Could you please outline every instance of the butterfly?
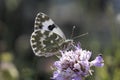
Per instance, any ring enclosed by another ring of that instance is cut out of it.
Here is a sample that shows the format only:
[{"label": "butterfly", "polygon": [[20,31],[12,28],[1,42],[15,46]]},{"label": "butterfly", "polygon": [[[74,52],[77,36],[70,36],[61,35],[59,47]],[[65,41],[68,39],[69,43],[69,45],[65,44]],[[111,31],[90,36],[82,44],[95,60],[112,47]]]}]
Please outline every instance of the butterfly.
[{"label": "butterfly", "polygon": [[68,45],[69,44],[73,42],[74,41],[70,39],[66,39],[65,35],[64,34],[60,28],[55,24],[53,20],[49,18],[46,14],[39,12],[36,17],[35,19],[34,26],[34,31],[31,36],[30,41],[31,46],[33,51],[35,54],[35,55],[39,56],[43,56],[47,57],[52,56],[59,53],[60,51],[61,50],[67,47]]}]

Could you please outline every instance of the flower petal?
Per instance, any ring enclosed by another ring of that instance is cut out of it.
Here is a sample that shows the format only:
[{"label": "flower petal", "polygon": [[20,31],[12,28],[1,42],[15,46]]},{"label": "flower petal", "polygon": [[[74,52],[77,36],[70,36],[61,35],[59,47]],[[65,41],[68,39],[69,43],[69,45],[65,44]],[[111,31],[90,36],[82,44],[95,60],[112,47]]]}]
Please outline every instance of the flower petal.
[{"label": "flower petal", "polygon": [[90,62],[91,66],[103,67],[104,65],[104,61],[101,54],[99,55],[95,58],[96,59]]}]

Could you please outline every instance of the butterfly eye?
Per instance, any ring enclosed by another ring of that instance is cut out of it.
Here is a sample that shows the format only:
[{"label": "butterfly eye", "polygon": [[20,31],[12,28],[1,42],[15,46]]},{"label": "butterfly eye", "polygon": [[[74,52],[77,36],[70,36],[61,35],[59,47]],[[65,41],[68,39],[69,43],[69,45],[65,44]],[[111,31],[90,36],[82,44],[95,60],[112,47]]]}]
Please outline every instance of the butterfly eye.
[{"label": "butterfly eye", "polygon": [[53,30],[55,27],[54,23],[53,25],[49,25],[48,28],[49,30]]}]

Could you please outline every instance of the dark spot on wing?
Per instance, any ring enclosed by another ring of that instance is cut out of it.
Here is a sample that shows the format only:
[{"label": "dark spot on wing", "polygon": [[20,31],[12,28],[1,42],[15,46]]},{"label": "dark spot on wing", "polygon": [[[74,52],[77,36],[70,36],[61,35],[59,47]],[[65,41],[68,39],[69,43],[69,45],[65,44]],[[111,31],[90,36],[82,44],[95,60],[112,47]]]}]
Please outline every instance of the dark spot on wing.
[{"label": "dark spot on wing", "polygon": [[39,25],[39,28],[42,29],[44,27],[41,25]]},{"label": "dark spot on wing", "polygon": [[48,29],[52,31],[56,26],[53,24],[54,25],[50,25],[49,24]]}]

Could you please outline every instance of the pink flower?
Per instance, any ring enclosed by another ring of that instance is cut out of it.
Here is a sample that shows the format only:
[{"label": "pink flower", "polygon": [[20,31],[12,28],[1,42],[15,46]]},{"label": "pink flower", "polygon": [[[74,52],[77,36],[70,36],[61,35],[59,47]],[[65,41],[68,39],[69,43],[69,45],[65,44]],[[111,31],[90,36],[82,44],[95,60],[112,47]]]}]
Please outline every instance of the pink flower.
[{"label": "pink flower", "polygon": [[91,52],[86,50],[81,50],[83,49],[79,47],[79,44],[78,46],[74,46],[75,48],[75,50],[63,51],[65,52],[61,51],[61,55],[62,55],[60,58],[60,60],[55,62],[54,65],[56,69],[53,74],[53,75],[52,79],[55,80],[82,80],[83,77],[86,77],[93,74],[90,73],[93,71],[89,68],[93,66],[99,67],[103,67],[104,65],[104,61],[102,57],[102,55],[98,55],[95,59],[96,60],[90,61],[89,60],[90,58],[92,53]]}]

